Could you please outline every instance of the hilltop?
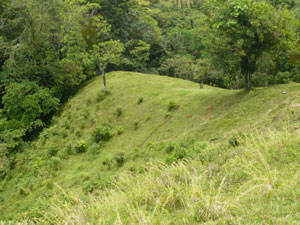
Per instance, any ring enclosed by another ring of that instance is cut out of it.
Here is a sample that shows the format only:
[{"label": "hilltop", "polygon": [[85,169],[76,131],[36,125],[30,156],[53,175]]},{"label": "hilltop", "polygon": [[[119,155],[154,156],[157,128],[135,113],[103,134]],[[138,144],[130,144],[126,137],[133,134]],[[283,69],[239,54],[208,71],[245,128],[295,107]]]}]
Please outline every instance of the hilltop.
[{"label": "hilltop", "polygon": [[[83,215],[76,223],[98,223],[111,224],[117,221],[116,212],[119,216],[119,222],[128,223],[136,218],[136,223],[170,223],[175,214],[183,216],[179,224],[214,221],[236,221],[245,222],[254,215],[256,207],[262,210],[257,212],[259,222],[273,221],[270,215],[265,221],[263,215],[263,201],[254,202],[254,198],[260,198],[260,191],[268,194],[275,209],[278,199],[290,199],[283,208],[287,211],[274,210],[274,216],[288,216],[290,211],[297,212],[293,200],[297,195],[286,196],[291,190],[295,191],[293,178],[285,182],[282,177],[292,171],[297,175],[298,140],[297,133],[300,116],[300,85],[294,83],[255,89],[249,92],[242,90],[228,90],[207,86],[200,90],[198,83],[168,77],[128,72],[113,72],[108,74],[109,95],[103,94],[101,76],[89,81],[74,97],[69,100],[52,120],[51,125],[42,132],[38,139],[27,145],[23,153],[17,154],[15,168],[0,185],[0,220],[18,220],[40,218],[45,224],[49,218],[57,224],[68,222],[67,215]],[[90,196],[100,196],[105,200],[102,207],[100,201]],[[58,201],[56,209],[47,210],[53,202]],[[286,149],[292,156],[280,158]],[[285,185],[289,187],[280,193],[276,191]],[[190,207],[194,203],[202,209]],[[242,197],[252,194],[247,201]],[[246,218],[237,218],[244,212]],[[261,199],[267,200],[268,196],[263,195]],[[282,165],[289,162],[287,169]],[[107,220],[100,219],[106,214]],[[246,208],[237,209],[239,205]],[[163,177],[167,177],[163,183]]]}]

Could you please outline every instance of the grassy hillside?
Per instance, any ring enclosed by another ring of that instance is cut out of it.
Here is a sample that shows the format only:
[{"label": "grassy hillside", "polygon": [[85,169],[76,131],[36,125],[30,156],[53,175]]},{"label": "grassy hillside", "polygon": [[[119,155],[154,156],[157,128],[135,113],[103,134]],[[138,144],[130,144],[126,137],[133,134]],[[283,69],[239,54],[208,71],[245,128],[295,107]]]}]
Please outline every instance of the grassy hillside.
[{"label": "grassy hillside", "polygon": [[[300,116],[300,85],[292,84],[256,89],[250,92],[225,90],[207,86],[203,89],[199,89],[199,85],[192,82],[166,77],[125,72],[108,73],[109,96],[102,93],[102,82],[99,77],[91,81],[73,98],[65,105],[60,114],[53,118],[52,125],[41,133],[39,139],[28,145],[25,151],[17,155],[15,168],[5,180],[1,181],[0,191],[0,220],[35,220],[47,224],[52,223],[105,224],[121,223],[154,224],[187,224],[212,221],[226,223],[246,223],[253,216],[257,215],[257,223],[270,221],[274,223],[296,221],[297,215],[296,186],[298,151],[298,139],[297,132]],[[157,160],[164,164],[153,163]],[[273,216],[280,218],[272,221]],[[282,206],[278,205],[280,201],[284,202]],[[293,174],[289,179],[283,178]],[[254,134],[259,130],[259,135]]]}]

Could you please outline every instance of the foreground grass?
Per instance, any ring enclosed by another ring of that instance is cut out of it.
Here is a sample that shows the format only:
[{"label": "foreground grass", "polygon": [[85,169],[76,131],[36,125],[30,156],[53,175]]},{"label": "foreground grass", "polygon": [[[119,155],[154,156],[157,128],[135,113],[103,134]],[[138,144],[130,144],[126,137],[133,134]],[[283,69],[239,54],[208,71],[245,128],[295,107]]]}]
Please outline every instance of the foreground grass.
[{"label": "foreground grass", "polygon": [[[207,191],[217,190],[221,187],[219,196],[230,199],[229,193],[244,193],[249,185],[244,182],[244,189],[240,187],[240,182],[226,178],[225,173],[237,171],[237,179],[248,177],[244,173],[238,174],[241,168],[246,171],[248,167],[243,165],[249,158],[242,156],[239,166],[233,162],[231,169],[224,170],[231,158],[243,153],[242,147],[228,147],[228,143],[234,146],[243,133],[250,135],[253,130],[271,128],[275,134],[287,138],[282,130],[283,125],[296,134],[299,128],[300,102],[300,90],[298,84],[283,85],[266,88],[259,88],[249,92],[224,90],[207,86],[202,91],[196,83],[172,78],[125,72],[115,72],[108,75],[108,82],[111,94],[103,97],[101,79],[97,78],[88,83],[78,94],[65,105],[61,113],[54,118],[51,126],[43,131],[38,140],[25,146],[24,152],[17,155],[15,168],[4,180],[0,181],[0,220],[11,221],[23,221],[24,217],[31,221],[38,221],[46,224],[53,220],[53,224],[67,222],[66,215],[62,211],[62,205],[66,204],[65,212],[75,216],[77,211],[78,219],[85,219],[85,213],[97,211],[99,215],[93,215],[94,221],[85,220],[87,224],[119,222],[113,219],[118,215],[123,224],[129,223],[136,214],[129,214],[124,204],[131,201],[122,195],[127,195],[119,184],[126,183],[124,187],[128,187],[138,180],[141,188],[153,179],[153,187],[149,186],[149,193],[156,188],[159,176],[170,171],[190,171],[192,177],[199,176],[199,185],[203,180],[203,194],[210,198]],[[159,217],[155,213],[160,211],[163,224],[171,221],[189,224],[181,220],[175,220],[175,218],[190,218],[186,221],[199,221],[203,220],[186,213],[185,208],[194,207],[192,202],[186,198],[186,203],[179,202],[165,212],[164,199],[156,204],[162,204],[161,209],[153,202],[149,204],[142,201],[127,205],[134,210],[141,209],[135,213],[145,215],[145,219],[135,223],[159,223]],[[183,189],[178,193],[173,191],[171,196],[165,192],[165,198],[172,199],[182,194],[192,183],[190,179],[184,181],[187,174],[178,174],[178,188]],[[107,142],[98,142],[93,139],[96,127],[107,127],[113,136]],[[98,204],[102,204],[97,198],[111,200],[111,206],[106,205],[111,212],[98,210]],[[57,201],[57,211],[50,210],[48,215],[45,211],[56,197],[67,202]],[[260,165],[253,162],[250,174],[261,170]],[[233,209],[229,205],[225,212],[232,212],[233,218],[238,218]],[[162,184],[152,196],[159,196],[161,189],[165,188]],[[180,108],[168,110],[171,101]],[[213,182],[210,177],[204,179],[207,170],[212,172]],[[286,169],[282,166],[283,171],[297,171],[297,168],[290,167]],[[262,180],[258,179],[254,186],[258,185],[254,191],[258,191]],[[244,203],[254,210],[256,202]],[[75,206],[71,208],[67,199],[73,199]],[[113,191],[120,198],[120,202],[112,197]],[[117,201],[120,205],[120,211],[114,211]],[[68,195],[77,192],[75,200]],[[107,216],[106,220],[102,221],[101,213]],[[229,214],[219,219],[225,223],[223,219],[229,218]],[[264,139],[267,143],[271,137],[267,135]],[[245,144],[243,148],[247,150],[250,145]],[[157,170],[158,178],[152,174]],[[76,221],[72,216],[69,223]],[[275,142],[273,137],[268,145]],[[52,214],[57,213],[57,221]],[[191,159],[198,159],[193,161],[183,162]],[[75,210],[73,214],[67,210]],[[154,163],[159,160],[162,164]],[[220,175],[214,177],[215,172]],[[68,193],[63,195],[62,190]],[[152,161],[153,165],[147,165]],[[286,183],[287,187],[292,184]],[[283,95],[284,90],[287,94]]]},{"label": "foreground grass", "polygon": [[[65,191],[58,186],[57,187],[62,192],[52,200],[49,210],[43,212],[38,222],[42,224],[197,224],[201,223],[210,224],[300,224],[300,206],[299,202],[300,194],[299,186],[300,168],[299,162],[300,158],[300,139],[298,135],[285,132],[264,131],[251,136],[242,137],[239,141],[239,146],[234,147],[230,146],[212,145],[199,149],[199,154],[195,159],[181,162],[169,166],[162,163],[149,162],[146,168],[147,172],[141,176],[131,173],[123,173],[112,187],[100,192],[94,197],[90,196],[87,201],[81,200],[78,196]],[[195,143],[193,148],[199,148],[199,144]]]}]

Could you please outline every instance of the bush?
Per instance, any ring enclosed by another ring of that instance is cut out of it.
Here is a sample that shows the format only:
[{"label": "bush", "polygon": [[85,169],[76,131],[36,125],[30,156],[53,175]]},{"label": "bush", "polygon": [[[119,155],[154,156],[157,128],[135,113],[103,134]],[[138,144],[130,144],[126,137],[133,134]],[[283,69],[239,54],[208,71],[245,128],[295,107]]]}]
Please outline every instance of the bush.
[{"label": "bush", "polygon": [[113,162],[112,160],[107,158],[108,159],[104,159],[102,162],[102,164],[104,167],[105,165],[108,170],[112,168]]},{"label": "bush", "polygon": [[111,139],[112,137],[112,132],[110,127],[106,126],[102,126],[97,128],[96,128],[93,134],[93,138],[95,142],[99,143],[101,141],[105,142]]},{"label": "bush", "polygon": [[125,162],[125,154],[122,152],[120,152],[116,154],[114,158],[114,159],[116,162],[118,167],[122,167]]},{"label": "bush", "polygon": [[89,180],[87,182],[86,180],[83,184],[82,188],[83,192],[87,194],[88,193],[90,193],[97,189],[98,189],[99,185],[100,186],[98,182],[97,181]]},{"label": "bush", "polygon": [[137,121],[135,121],[134,124],[134,129],[137,130],[139,126],[139,122]]},{"label": "bush", "polygon": [[172,101],[170,101],[168,105],[168,110],[169,112],[177,110],[179,107],[179,106],[176,102]]},{"label": "bush", "polygon": [[178,160],[185,158],[187,155],[187,153],[185,149],[181,147],[181,148],[176,149],[176,151],[174,153],[174,157]]},{"label": "bush", "polygon": [[239,142],[236,136],[234,136],[229,139],[229,144],[233,147],[239,146],[240,143]]},{"label": "bush", "polygon": [[276,84],[286,84],[290,82],[292,75],[290,72],[277,72],[279,73],[275,76],[274,80]]},{"label": "bush", "polygon": [[81,153],[86,152],[87,148],[87,145],[85,141],[83,140],[79,140],[81,141],[78,141],[77,145],[75,147],[75,152],[77,153]]},{"label": "bush", "polygon": [[171,113],[169,112],[168,111],[165,115],[166,120],[167,119],[171,117]]},{"label": "bush", "polygon": [[19,195],[23,196],[27,196],[30,192],[30,190],[24,187],[19,187],[18,190]]},{"label": "bush", "polygon": [[117,108],[116,113],[117,118],[118,117],[122,116],[123,112],[123,109],[121,108]]},{"label": "bush", "polygon": [[122,126],[118,126],[117,129],[117,133],[118,135],[122,135],[124,132],[124,128]]},{"label": "bush", "polygon": [[165,148],[164,151],[167,153],[171,153],[175,151],[179,146],[177,144],[173,143],[168,143]]},{"label": "bush", "polygon": [[138,100],[138,104],[140,104],[144,102],[144,98],[142,97],[141,96]]}]

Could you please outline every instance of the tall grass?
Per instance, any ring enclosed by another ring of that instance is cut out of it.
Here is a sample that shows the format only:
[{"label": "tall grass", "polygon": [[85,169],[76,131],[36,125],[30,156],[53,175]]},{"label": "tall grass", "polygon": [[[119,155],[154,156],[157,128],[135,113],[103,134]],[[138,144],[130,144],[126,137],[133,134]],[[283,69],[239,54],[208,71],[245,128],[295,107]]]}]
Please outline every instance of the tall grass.
[{"label": "tall grass", "polygon": [[240,137],[238,146],[212,145],[193,159],[170,165],[153,161],[146,165],[146,170],[144,174],[123,173],[114,183],[112,187],[101,192],[95,197],[90,196],[88,200],[82,200],[76,194],[68,193],[61,189],[61,195],[57,195],[51,202],[49,210],[43,212],[38,222],[42,224],[197,224],[201,223],[212,224],[300,224],[300,191],[299,187],[300,179],[300,139],[298,135],[289,132],[269,131],[258,131],[254,134]]}]

